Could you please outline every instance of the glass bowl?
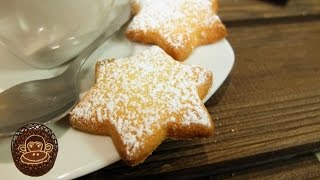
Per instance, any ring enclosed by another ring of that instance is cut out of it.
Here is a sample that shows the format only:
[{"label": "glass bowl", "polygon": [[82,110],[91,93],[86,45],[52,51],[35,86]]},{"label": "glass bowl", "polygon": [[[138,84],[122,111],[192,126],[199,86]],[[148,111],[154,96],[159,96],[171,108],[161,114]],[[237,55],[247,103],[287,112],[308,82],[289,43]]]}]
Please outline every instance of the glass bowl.
[{"label": "glass bowl", "polygon": [[60,65],[70,60],[79,53],[105,31],[112,19],[121,13],[114,10],[119,2],[122,4],[129,3],[128,0],[120,0],[122,1],[110,0],[56,0],[2,0],[0,3],[0,43],[20,58],[29,64],[39,68],[52,68]]}]

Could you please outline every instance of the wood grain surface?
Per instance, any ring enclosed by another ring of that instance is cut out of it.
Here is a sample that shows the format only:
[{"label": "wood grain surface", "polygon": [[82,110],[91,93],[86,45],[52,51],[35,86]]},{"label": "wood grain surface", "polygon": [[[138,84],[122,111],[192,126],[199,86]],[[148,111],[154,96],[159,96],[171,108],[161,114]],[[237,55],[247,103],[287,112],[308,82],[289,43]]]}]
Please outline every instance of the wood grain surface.
[{"label": "wood grain surface", "polygon": [[[311,172],[312,177],[320,176],[320,164],[316,163],[315,156],[310,154],[320,150],[320,0],[290,0],[284,5],[276,5],[267,1],[249,0],[225,0],[220,2],[220,11],[222,19],[227,25],[229,34],[227,38],[234,50],[236,58],[234,67],[229,77],[214,96],[205,104],[208,109],[216,126],[215,135],[207,139],[197,139],[190,141],[179,141],[167,140],[142,164],[133,168],[125,166],[121,161],[84,177],[86,179],[94,179],[104,177],[127,177],[151,175],[149,176],[190,177],[209,176],[219,178],[258,178],[263,176],[278,179],[284,179],[292,177],[296,174],[302,177]],[[240,172],[240,176],[228,176],[234,172]]]},{"label": "wood grain surface", "polygon": [[248,179],[271,180],[275,180],[298,179],[320,179],[320,167],[318,159],[317,160],[313,154],[307,154],[309,155],[300,156],[286,160],[268,164],[264,166],[258,166],[240,171],[233,172],[213,177],[216,179],[228,179],[237,180]]},{"label": "wood grain surface", "polygon": [[[319,15],[320,7],[319,0],[219,0],[219,15],[224,22],[235,21],[243,21],[264,19],[279,18],[283,18],[303,16]],[[277,4],[272,2],[286,2]]]}]

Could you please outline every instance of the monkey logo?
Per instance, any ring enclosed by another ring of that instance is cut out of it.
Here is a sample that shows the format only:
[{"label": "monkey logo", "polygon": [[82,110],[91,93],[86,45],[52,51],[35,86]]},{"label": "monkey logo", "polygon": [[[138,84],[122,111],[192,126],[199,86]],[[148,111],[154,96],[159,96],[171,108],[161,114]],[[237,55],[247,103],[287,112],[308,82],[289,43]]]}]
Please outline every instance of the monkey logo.
[{"label": "monkey logo", "polygon": [[46,174],[53,167],[58,151],[58,145],[57,140],[52,130],[45,126],[41,124],[37,123],[29,123],[18,130],[13,137],[11,143],[11,150],[13,159],[16,166],[21,172],[27,175],[32,176],[40,176]]},{"label": "monkey logo", "polygon": [[26,164],[39,164],[49,160],[50,156],[48,152],[49,152],[53,149],[53,145],[49,143],[46,143],[43,137],[38,135],[31,135],[26,139],[24,144],[23,145],[19,145],[18,149],[23,153],[20,159],[21,161],[22,162]]}]

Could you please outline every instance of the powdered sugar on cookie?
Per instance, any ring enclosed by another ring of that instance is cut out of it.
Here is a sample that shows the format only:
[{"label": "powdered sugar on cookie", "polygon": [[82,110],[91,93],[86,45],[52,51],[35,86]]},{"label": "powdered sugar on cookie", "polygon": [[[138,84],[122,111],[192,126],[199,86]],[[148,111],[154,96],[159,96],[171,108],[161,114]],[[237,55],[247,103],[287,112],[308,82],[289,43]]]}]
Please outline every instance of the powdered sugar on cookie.
[{"label": "powdered sugar on cookie", "polygon": [[158,47],[154,46],[148,50],[129,58],[125,58],[111,61],[109,60],[99,62],[96,70],[97,74],[96,83],[80,103],[71,111],[71,123],[76,124],[80,119],[82,124],[86,124],[86,121],[98,122],[102,125],[111,123],[115,128],[125,148],[126,155],[129,159],[137,154],[148,142],[148,137],[154,136],[160,131],[167,128],[168,123],[172,123],[176,126],[185,127],[197,125],[198,126],[212,128],[212,123],[210,117],[199,96],[198,91],[198,87],[206,85],[211,85],[212,77],[211,73],[202,68],[185,65],[175,61],[162,50]]},{"label": "powdered sugar on cookie", "polygon": [[140,41],[145,41],[148,43],[157,43],[157,40],[149,39],[151,35],[158,34],[172,49],[191,48],[187,46],[196,46],[200,43],[192,41],[198,41],[197,38],[207,38],[208,31],[214,31],[215,28],[211,28],[219,19],[215,12],[214,3],[217,3],[216,0],[132,0],[133,7],[136,7],[134,13],[137,13],[128,27],[128,33],[136,34],[134,32],[142,31],[146,37],[142,37],[143,40],[139,39],[141,37],[135,38],[133,34],[128,37]]}]

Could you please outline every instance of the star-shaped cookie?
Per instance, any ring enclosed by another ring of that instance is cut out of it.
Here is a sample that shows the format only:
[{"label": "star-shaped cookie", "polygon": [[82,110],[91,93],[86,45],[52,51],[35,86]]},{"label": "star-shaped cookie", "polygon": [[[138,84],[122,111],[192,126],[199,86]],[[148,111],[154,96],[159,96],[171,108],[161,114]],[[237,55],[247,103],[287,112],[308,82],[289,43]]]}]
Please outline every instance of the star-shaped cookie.
[{"label": "star-shaped cookie", "polygon": [[111,136],[118,151],[123,160],[129,165],[136,165],[144,161],[161,142],[167,138],[182,139],[186,139],[196,137],[209,137],[213,132],[213,124],[209,115],[201,99],[205,97],[212,84],[212,73],[200,67],[183,64],[174,60],[159,47],[154,46],[147,50],[128,58],[112,60],[99,61],[96,66],[96,82],[89,91],[70,113],[70,121],[73,127],[91,133]]},{"label": "star-shaped cookie", "polygon": [[132,0],[132,11],[134,15],[133,19],[129,25],[126,33],[128,38],[138,42],[158,45],[162,48],[175,59],[181,61],[185,60],[192,52],[193,48],[202,45],[209,44],[224,38],[227,34],[226,28],[222,23],[217,15],[218,4],[217,0]]}]

